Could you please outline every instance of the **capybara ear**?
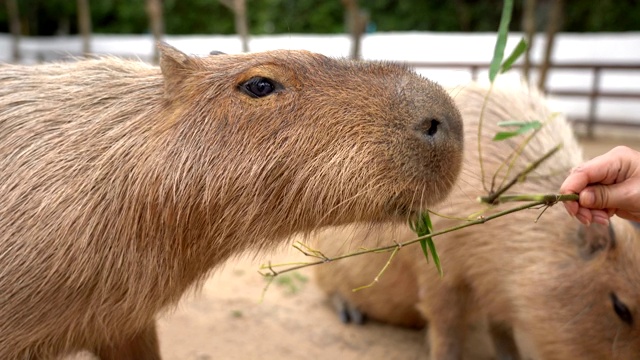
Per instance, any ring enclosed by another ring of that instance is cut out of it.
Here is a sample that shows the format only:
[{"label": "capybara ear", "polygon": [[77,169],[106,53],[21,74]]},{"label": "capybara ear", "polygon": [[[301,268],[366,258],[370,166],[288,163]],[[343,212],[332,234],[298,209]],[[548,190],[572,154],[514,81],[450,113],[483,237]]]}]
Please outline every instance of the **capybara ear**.
[{"label": "capybara ear", "polygon": [[170,93],[180,86],[180,83],[184,80],[185,74],[184,70],[193,66],[192,62],[193,62],[192,58],[175,48],[164,42],[158,42],[157,46],[160,52],[160,66],[165,82],[165,92]]},{"label": "capybara ear", "polygon": [[209,54],[210,55],[225,55],[227,54],[221,51],[216,50],[212,50]]},{"label": "capybara ear", "polygon": [[594,224],[588,227],[581,224],[577,234],[577,244],[579,248],[580,255],[587,260],[594,258],[600,251],[604,250],[613,249],[615,246],[615,233],[611,223],[609,226],[605,226],[597,224]]}]

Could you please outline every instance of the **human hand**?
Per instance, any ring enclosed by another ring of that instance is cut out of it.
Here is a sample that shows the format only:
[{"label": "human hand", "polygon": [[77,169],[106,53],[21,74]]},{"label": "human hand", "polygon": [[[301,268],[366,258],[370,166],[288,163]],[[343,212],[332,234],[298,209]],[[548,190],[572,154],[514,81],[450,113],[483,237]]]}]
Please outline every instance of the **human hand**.
[{"label": "human hand", "polygon": [[570,215],[574,216],[581,222],[588,225],[593,222],[605,225],[609,224],[609,217],[615,214],[623,218],[640,222],[640,152],[624,146],[619,146],[575,168],[565,180],[560,189],[560,194],[579,194],[579,202],[564,202],[564,206]]}]

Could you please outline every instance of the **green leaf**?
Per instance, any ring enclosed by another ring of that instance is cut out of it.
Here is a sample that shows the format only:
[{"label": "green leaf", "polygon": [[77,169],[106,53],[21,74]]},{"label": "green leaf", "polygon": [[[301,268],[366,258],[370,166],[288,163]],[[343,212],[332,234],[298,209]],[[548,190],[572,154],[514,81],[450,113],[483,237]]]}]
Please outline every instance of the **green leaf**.
[{"label": "green leaf", "polygon": [[506,121],[498,122],[497,125],[501,127],[514,127],[512,126],[520,127],[533,123],[535,123],[538,128],[542,125],[539,121],[535,120],[536,121]]},{"label": "green leaf", "polygon": [[501,74],[509,70],[518,58],[523,54],[527,47],[526,41],[523,37],[513,50],[509,56],[502,64],[500,71]]},{"label": "green leaf", "polygon": [[424,240],[420,240],[420,242],[419,242],[421,246],[423,253],[425,256],[427,263],[429,263],[429,258],[427,246],[427,239],[422,239]]},{"label": "green leaf", "polygon": [[506,43],[513,6],[513,0],[504,0],[503,7],[496,44],[494,50],[494,55],[490,66],[489,75],[490,83],[494,81],[500,69],[504,55],[504,51]]},{"label": "green leaf", "polygon": [[[419,237],[431,234],[433,232],[433,228],[429,213],[428,211],[424,211],[415,222],[410,222],[409,226]],[[429,251],[434,259],[434,263],[441,277],[443,273],[439,257],[437,253],[435,245],[432,238],[427,238],[420,240],[420,244],[424,255],[428,263],[429,261]]]},{"label": "green leaf", "polygon": [[516,131],[512,132],[500,132],[496,133],[496,134],[492,140],[495,141],[500,141],[505,140],[518,135],[518,132]]},{"label": "green leaf", "polygon": [[505,132],[499,132],[494,136],[493,141],[500,141],[519,135],[523,134],[536,129],[538,129],[543,125],[538,121],[534,121],[530,122],[503,122],[503,123],[508,123],[508,125],[498,125],[503,126],[515,126],[519,128],[515,131]]},{"label": "green leaf", "polygon": [[442,278],[443,272],[440,261],[439,257],[436,250],[435,245],[432,238],[427,238],[426,241],[428,245],[434,260],[434,263],[437,269],[439,274]]}]

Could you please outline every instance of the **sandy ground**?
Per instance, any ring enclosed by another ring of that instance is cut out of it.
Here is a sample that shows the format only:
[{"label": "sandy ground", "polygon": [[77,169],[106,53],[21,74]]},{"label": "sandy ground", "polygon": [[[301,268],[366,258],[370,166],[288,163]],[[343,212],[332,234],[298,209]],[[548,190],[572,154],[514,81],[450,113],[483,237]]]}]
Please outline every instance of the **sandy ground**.
[{"label": "sandy ground", "polygon": [[[408,330],[370,322],[362,326],[342,324],[328,304],[323,294],[314,284],[311,270],[303,269],[294,276],[286,276],[282,284],[273,284],[266,293],[262,302],[259,301],[266,281],[257,273],[260,264],[270,260],[274,262],[284,262],[304,259],[293,250],[285,249],[262,259],[242,259],[231,261],[222,269],[216,272],[206,284],[200,294],[186,298],[174,312],[160,319],[160,334],[163,357],[168,360],[253,359],[427,359],[426,330]],[[590,158],[621,144],[640,150],[640,136],[633,138],[601,138],[596,141],[584,140],[586,158]],[[468,351],[470,358],[478,359],[491,358],[491,348],[480,328],[476,333],[476,339]]]},{"label": "sandy ground", "polygon": [[[305,260],[296,250],[285,247],[281,250],[260,258],[241,258],[231,261],[214,273],[204,286],[201,292],[186,297],[177,308],[161,317],[159,323],[161,350],[165,360],[250,359],[372,359],[427,359],[426,330],[408,330],[371,322],[362,326],[342,324],[319,289],[313,283],[312,270],[307,268],[283,277],[269,288],[261,302],[262,293],[266,282],[257,272],[260,265],[270,260],[274,263]],[[621,144],[640,150],[640,136],[623,138],[601,138],[597,141],[583,140],[586,158],[590,158]],[[468,346],[466,359],[490,359],[492,354],[491,346],[481,325],[474,325],[474,340]]]}]

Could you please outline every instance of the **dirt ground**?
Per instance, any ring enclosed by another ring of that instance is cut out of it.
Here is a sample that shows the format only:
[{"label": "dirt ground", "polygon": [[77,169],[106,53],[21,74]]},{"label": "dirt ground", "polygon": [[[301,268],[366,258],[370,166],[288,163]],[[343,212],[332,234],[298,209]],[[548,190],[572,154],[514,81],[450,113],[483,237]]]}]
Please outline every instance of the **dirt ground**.
[{"label": "dirt ground", "polygon": [[[371,322],[362,326],[342,324],[327,302],[323,293],[314,285],[311,269],[304,269],[273,284],[260,302],[265,281],[257,272],[260,264],[271,260],[275,263],[305,260],[299,253],[286,246],[279,251],[257,258],[241,258],[230,261],[222,268],[215,272],[200,292],[186,297],[177,308],[161,317],[159,323],[161,350],[165,360],[252,359],[371,359],[428,359],[428,350],[425,339],[427,330],[408,330]],[[621,144],[640,150],[640,133],[637,137],[615,138],[600,138],[596,141],[584,140],[586,158],[590,158]],[[474,338],[467,350],[469,359],[490,359],[492,351],[487,338],[480,325],[475,325]]]},{"label": "dirt ground", "polygon": [[[426,331],[407,330],[370,322],[360,326],[342,324],[327,303],[323,294],[313,283],[312,271],[305,269],[298,272],[298,276],[288,276],[282,284],[273,284],[267,292],[261,304],[260,299],[265,282],[257,272],[259,265],[269,260],[276,262],[294,261],[301,258],[295,251],[286,248],[262,259],[240,259],[230,262],[211,277],[200,294],[186,298],[175,311],[160,320],[160,332],[162,352],[165,359],[170,360],[250,359],[427,359]],[[582,140],[585,147],[585,157],[591,158],[621,144],[640,150],[640,133],[637,137],[615,138],[600,138],[596,140]],[[481,331],[476,331],[477,338],[469,352],[476,359],[490,358],[491,348]]]}]

